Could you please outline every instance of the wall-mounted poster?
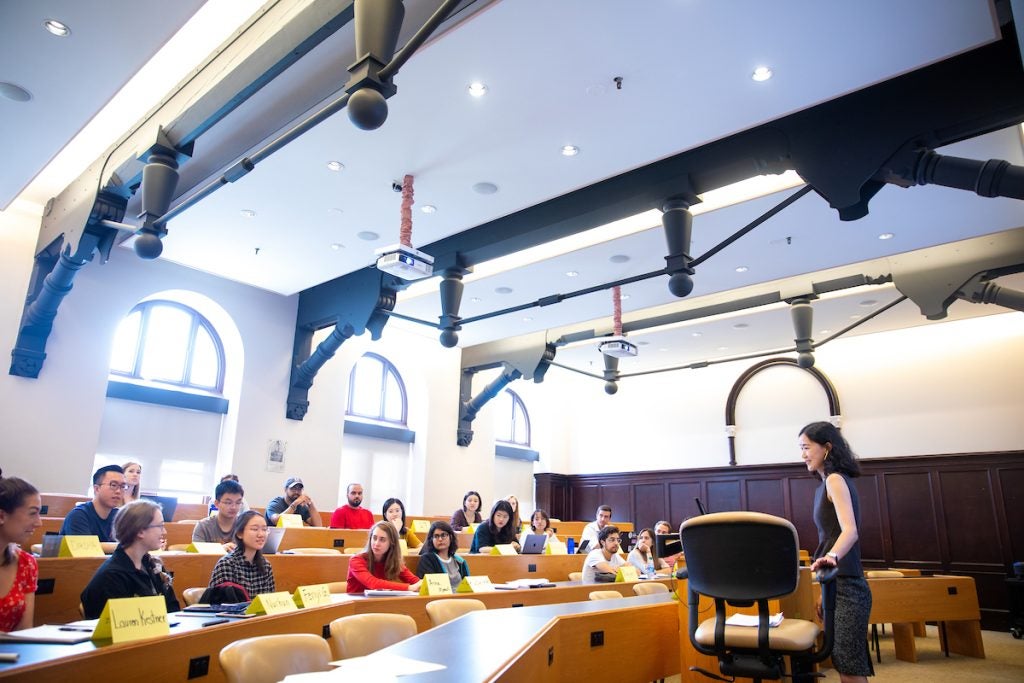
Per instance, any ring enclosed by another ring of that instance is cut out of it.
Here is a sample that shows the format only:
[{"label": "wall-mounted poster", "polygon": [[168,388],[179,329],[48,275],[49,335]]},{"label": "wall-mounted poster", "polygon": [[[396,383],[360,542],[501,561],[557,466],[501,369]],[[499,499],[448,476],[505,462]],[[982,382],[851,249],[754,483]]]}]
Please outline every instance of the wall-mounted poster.
[{"label": "wall-mounted poster", "polygon": [[268,440],[268,452],[266,466],[266,470],[270,472],[284,472],[285,457],[287,442],[280,440]]}]

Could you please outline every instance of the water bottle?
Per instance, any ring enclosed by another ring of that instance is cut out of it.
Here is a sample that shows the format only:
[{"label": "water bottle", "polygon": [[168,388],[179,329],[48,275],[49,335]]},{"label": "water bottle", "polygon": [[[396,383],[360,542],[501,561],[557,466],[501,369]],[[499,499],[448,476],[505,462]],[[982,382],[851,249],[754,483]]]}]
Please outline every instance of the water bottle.
[{"label": "water bottle", "polygon": [[653,561],[653,557],[649,556],[647,561],[646,568],[646,576],[649,578],[654,578],[655,574],[654,564]]},{"label": "water bottle", "polygon": [[567,540],[567,552],[570,556],[575,553],[575,542],[573,537],[569,537]]}]

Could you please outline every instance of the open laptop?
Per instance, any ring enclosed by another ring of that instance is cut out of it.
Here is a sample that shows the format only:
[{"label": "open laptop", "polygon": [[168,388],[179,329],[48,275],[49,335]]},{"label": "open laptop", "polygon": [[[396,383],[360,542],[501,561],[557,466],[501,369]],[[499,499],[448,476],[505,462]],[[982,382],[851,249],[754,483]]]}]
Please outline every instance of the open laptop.
[{"label": "open laptop", "polygon": [[575,554],[586,554],[589,552],[588,548],[590,543],[589,539],[585,539],[578,545],[576,549]]},{"label": "open laptop", "polygon": [[176,497],[170,497],[147,494],[142,494],[139,498],[150,500],[161,506],[163,518],[165,522],[169,522],[173,521],[178,502]]},{"label": "open laptop", "polygon": [[266,542],[262,550],[263,554],[275,554],[277,553],[287,527],[268,527],[268,533]]},{"label": "open laptop", "polygon": [[547,536],[544,534],[528,534],[525,537],[521,545],[521,554],[543,554]]}]

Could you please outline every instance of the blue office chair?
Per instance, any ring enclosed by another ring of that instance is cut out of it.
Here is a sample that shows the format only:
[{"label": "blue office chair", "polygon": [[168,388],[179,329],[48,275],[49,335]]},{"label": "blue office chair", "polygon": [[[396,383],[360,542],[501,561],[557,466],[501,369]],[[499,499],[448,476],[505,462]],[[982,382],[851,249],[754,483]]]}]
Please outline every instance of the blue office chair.
[{"label": "blue office chair", "polygon": [[[699,516],[685,521],[679,529],[688,577],[689,636],[694,648],[701,653],[718,658],[721,676],[696,666],[690,669],[717,680],[730,681],[735,677],[749,677],[756,681],[775,680],[791,675],[794,681],[809,681],[823,674],[812,673],[813,664],[827,658],[832,651],[835,601],[835,570],[819,574],[823,596],[824,637],[821,647],[814,647],[822,630],[815,622],[785,617],[779,626],[769,628],[769,600],[793,593],[799,582],[799,546],[795,527],[785,519],[757,512],[726,512]],[[742,607],[758,606],[758,626],[726,626],[726,604]],[[701,595],[714,599],[716,616],[700,622],[698,604]],[[786,674],[785,655],[793,661],[793,674]]]}]

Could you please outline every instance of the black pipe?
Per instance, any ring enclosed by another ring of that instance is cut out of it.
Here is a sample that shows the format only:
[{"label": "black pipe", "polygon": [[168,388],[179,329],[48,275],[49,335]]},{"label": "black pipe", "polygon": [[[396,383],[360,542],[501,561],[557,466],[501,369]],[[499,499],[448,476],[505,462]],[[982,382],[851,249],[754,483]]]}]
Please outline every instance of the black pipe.
[{"label": "black pipe", "polygon": [[296,368],[293,386],[310,389],[314,379],[319,370],[329,359],[333,357],[342,344],[354,334],[354,330],[351,325],[346,324],[344,327],[336,326],[329,336],[322,342],[318,346],[306,361]]},{"label": "black pipe", "polygon": [[982,161],[942,155],[930,150],[925,150],[920,153],[915,170],[914,179],[920,185],[933,184],[972,191],[983,197],[1005,197],[1019,199],[1024,199],[1024,167],[1013,165],[1003,160],[994,160]]}]

